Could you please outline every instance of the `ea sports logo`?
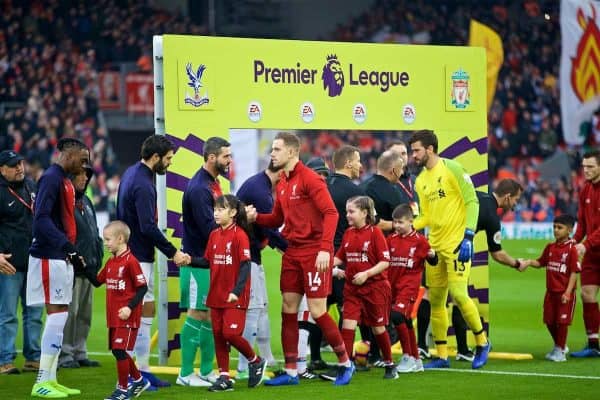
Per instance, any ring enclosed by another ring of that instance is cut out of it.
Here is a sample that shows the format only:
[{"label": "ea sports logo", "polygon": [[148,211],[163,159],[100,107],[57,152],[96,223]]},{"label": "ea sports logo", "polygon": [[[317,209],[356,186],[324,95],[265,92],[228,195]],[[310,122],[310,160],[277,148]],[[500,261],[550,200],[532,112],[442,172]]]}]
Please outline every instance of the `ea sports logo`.
[{"label": "ea sports logo", "polygon": [[248,116],[249,120],[253,122],[257,122],[261,120],[262,114],[262,107],[260,103],[256,101],[253,101],[249,103],[248,108]]},{"label": "ea sports logo", "polygon": [[361,103],[357,103],[353,108],[353,119],[354,119],[356,123],[361,124],[365,122],[367,115],[366,106]]},{"label": "ea sports logo", "polygon": [[315,112],[313,104],[309,102],[306,102],[301,105],[300,110],[300,115],[303,122],[308,123],[312,122],[313,121],[315,116]]}]

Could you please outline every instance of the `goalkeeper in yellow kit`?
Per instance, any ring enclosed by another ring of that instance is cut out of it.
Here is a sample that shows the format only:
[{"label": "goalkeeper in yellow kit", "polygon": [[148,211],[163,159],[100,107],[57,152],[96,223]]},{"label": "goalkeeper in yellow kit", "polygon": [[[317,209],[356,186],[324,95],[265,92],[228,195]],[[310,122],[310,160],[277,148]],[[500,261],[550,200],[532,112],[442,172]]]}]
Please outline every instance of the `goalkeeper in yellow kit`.
[{"label": "goalkeeper in yellow kit", "polygon": [[429,230],[428,240],[440,259],[437,266],[426,265],[426,276],[431,307],[431,324],[438,357],[424,366],[425,369],[449,367],[447,340],[448,318],[446,308],[447,297],[449,292],[475,336],[477,346],[472,368],[477,369],[486,364],[490,348],[476,305],[468,295],[468,286],[473,248],[473,239],[477,223],[479,203],[470,177],[461,165],[455,161],[439,157],[437,136],[430,130],[422,130],[414,133],[409,142],[415,163],[424,168],[417,178],[415,186],[420,200],[421,213],[414,221],[414,228],[418,231],[428,226]]}]

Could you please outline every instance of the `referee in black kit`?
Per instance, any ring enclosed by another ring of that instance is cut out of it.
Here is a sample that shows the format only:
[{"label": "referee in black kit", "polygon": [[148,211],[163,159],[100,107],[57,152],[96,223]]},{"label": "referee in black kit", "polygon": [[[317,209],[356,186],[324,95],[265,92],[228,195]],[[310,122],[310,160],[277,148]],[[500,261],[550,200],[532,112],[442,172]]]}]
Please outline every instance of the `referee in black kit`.
[{"label": "referee in black kit", "polygon": [[475,191],[480,205],[476,232],[485,231],[487,239],[488,250],[493,259],[499,263],[517,269],[520,267],[520,261],[512,257],[505,251],[501,248],[501,224],[497,209],[500,208],[505,212],[513,209],[518,202],[523,192],[522,186],[516,181],[512,179],[503,179],[498,184],[495,190],[490,194],[483,192]]},{"label": "referee in black kit", "polygon": [[[512,179],[504,179],[499,182],[495,190],[490,194],[476,190],[476,194],[479,202],[479,211],[476,232],[485,231],[488,245],[488,250],[493,259],[499,263],[518,270],[521,265],[521,261],[512,257],[505,251],[501,248],[501,224],[500,217],[497,212],[499,207],[505,212],[513,209],[523,192],[522,186],[516,181]],[[472,353],[468,347],[466,335],[467,326],[457,306],[452,308],[452,323],[454,327],[457,345],[457,360],[472,361]]]}]

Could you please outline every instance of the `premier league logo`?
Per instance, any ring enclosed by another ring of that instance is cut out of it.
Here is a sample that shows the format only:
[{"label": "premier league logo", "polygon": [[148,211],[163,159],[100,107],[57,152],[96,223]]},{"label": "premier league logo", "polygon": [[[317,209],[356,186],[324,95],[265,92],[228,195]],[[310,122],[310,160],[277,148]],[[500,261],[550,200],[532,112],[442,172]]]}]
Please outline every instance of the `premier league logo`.
[{"label": "premier league logo", "polygon": [[187,85],[194,89],[194,95],[192,96],[186,92],[185,100],[184,100],[186,104],[190,104],[194,107],[199,107],[210,102],[209,101],[207,89],[202,96],[200,88],[202,87],[201,79],[206,67],[204,64],[200,64],[196,72],[193,71],[192,63],[187,63],[186,70],[189,80]]},{"label": "premier league logo", "polygon": [[324,65],[322,75],[323,84],[323,88],[328,90],[328,96],[331,97],[339,96],[341,94],[344,84],[344,77],[341,65],[336,55],[328,55],[327,58],[327,63]]},{"label": "premier league logo", "polygon": [[467,72],[461,68],[454,72],[451,77],[452,81],[451,102],[457,109],[465,109],[470,103],[469,76]]}]

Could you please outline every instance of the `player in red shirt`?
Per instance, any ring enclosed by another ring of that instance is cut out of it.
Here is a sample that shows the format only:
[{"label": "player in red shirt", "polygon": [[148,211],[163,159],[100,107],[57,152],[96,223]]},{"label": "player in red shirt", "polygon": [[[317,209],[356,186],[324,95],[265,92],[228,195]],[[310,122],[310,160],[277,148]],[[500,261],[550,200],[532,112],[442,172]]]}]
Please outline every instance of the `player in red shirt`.
[{"label": "player in red shirt", "polygon": [[235,196],[230,194],[220,196],[215,200],[214,211],[214,220],[219,227],[212,231],[207,242],[204,258],[191,257],[191,267],[210,268],[210,284],[206,304],[210,309],[216,355],[220,376],[208,390],[215,392],[233,390],[233,383],[229,376],[229,345],[233,346],[249,360],[248,387],[257,387],[262,381],[267,365],[266,360],[259,357],[248,342],[242,335],[244,330],[249,299],[250,286],[251,258],[248,234],[249,230],[244,204]]},{"label": "player in red shirt", "polygon": [[335,266],[345,265],[345,269],[340,272],[345,276],[342,336],[347,349],[353,349],[355,332],[358,322],[370,327],[382,353],[385,366],[385,379],[396,379],[398,375],[393,364],[390,339],[386,327],[388,323],[391,295],[391,288],[385,272],[389,265],[389,253],[385,237],[382,232],[375,224],[375,210],[373,200],[367,196],[356,196],[347,200],[346,207],[346,215],[349,227],[345,232],[340,246],[333,261]]},{"label": "player in red shirt", "polygon": [[285,373],[267,381],[266,385],[274,386],[285,385],[294,385],[299,383],[297,364],[299,331],[297,317],[301,297],[306,294],[310,313],[338,357],[339,367],[334,385],[345,385],[349,383],[355,369],[348,356],[343,340],[336,324],[327,311],[326,299],[331,290],[333,241],[338,219],[338,214],[325,182],[318,174],[307,167],[299,160],[300,140],[295,134],[280,132],[273,141],[271,153],[271,160],[274,167],[282,171],[281,178],[276,188],[276,199],[273,211],[269,214],[258,214],[253,206],[247,206],[249,221],[268,227],[278,227],[283,225],[282,234],[288,242],[288,247],[282,258],[282,269],[280,277],[280,287],[282,294],[282,345],[285,361]]},{"label": "player in red shirt", "polygon": [[577,243],[576,247],[580,255],[583,254],[581,278],[581,293],[583,305],[583,316],[588,342],[587,346],[582,350],[571,354],[572,357],[600,357],[599,335],[600,315],[597,298],[600,287],[600,156],[600,150],[593,150],[584,154],[582,164],[586,182],[579,196],[578,222],[576,232],[573,238]]},{"label": "player in red shirt", "polygon": [[[113,255],[96,277],[92,271],[86,270],[86,275],[94,286],[106,285],[106,311],[107,325],[109,329],[109,346],[117,361],[118,383],[117,388],[106,400],[123,400],[139,396],[142,392],[150,387],[150,382],[142,376],[135,363],[127,352],[133,350],[140,325],[142,310],[142,301],[147,289],[147,284],[140,265],[127,246],[130,234],[130,230],[126,224],[121,221],[114,221],[105,226],[103,233],[105,246]],[[133,381],[128,391],[128,379],[131,375]]]},{"label": "player in red shirt", "polygon": [[403,356],[396,370],[401,373],[416,372],[424,371],[423,365],[419,355],[419,351],[411,317],[414,305],[418,295],[426,260],[432,265],[437,265],[437,256],[435,252],[430,246],[426,238],[415,230],[412,225],[413,219],[413,208],[408,204],[402,204],[394,209],[392,216],[394,233],[386,238],[390,254],[390,267],[387,271],[392,290],[391,319],[396,329],[403,351]]},{"label": "player in red shirt", "polygon": [[543,309],[543,319],[554,341],[554,349],[546,355],[546,359],[557,362],[566,361],[566,355],[567,351],[566,344],[568,328],[572,321],[575,304],[575,291],[577,283],[577,275],[581,270],[575,243],[569,236],[575,223],[575,219],[571,216],[564,214],[555,218],[553,229],[556,241],[547,245],[542,254],[537,260],[530,260],[529,265],[536,268],[546,267],[546,291]]}]

